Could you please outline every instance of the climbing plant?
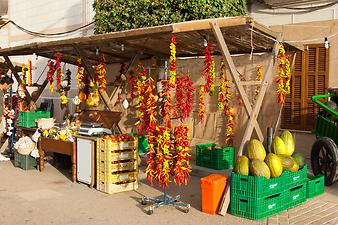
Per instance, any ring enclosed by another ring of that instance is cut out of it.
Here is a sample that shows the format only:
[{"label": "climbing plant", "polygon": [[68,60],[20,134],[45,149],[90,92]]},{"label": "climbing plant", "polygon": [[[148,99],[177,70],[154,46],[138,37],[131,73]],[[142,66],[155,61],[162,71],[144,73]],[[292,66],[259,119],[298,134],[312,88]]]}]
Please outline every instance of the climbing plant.
[{"label": "climbing plant", "polygon": [[95,21],[95,33],[103,33],[145,27],[160,25],[192,20],[221,17],[246,15],[246,0],[192,0],[188,1],[184,0],[95,0],[93,6],[95,13],[94,19]]}]

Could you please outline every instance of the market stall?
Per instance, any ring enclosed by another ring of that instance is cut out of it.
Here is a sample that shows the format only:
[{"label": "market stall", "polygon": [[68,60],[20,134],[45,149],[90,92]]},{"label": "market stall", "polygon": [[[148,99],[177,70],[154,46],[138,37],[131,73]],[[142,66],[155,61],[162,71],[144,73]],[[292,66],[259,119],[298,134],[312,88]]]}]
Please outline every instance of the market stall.
[{"label": "market stall", "polygon": [[[47,77],[34,97],[24,90],[27,101],[34,104],[48,83],[51,91],[56,88],[60,96],[61,104],[68,105],[66,86],[70,83],[62,74],[60,63],[64,62],[77,66],[77,78],[79,93],[72,101],[78,111],[89,107],[101,105],[108,111],[113,112],[117,101],[126,109],[136,102],[131,109],[138,112],[136,116],[137,122],[133,130],[140,136],[147,136],[149,145],[147,156],[146,176],[151,185],[155,183],[164,190],[164,199],[143,198],[142,203],[154,202],[158,204],[147,211],[152,215],[153,209],[166,205],[177,205],[189,208],[189,204],[177,203],[179,197],[169,198],[166,191],[171,181],[179,185],[187,185],[191,171],[190,158],[190,139],[189,128],[184,124],[187,119],[194,117],[201,121],[206,119],[205,95],[218,93],[218,110],[222,112],[226,120],[225,141],[226,147],[217,148],[213,145],[207,146],[216,151],[227,152],[233,164],[234,160],[234,149],[233,145],[235,112],[232,106],[230,86],[233,83],[239,95],[239,100],[243,103],[248,120],[238,151],[238,155],[243,155],[243,150],[255,130],[259,141],[263,142],[264,136],[257,119],[265,96],[274,79],[274,73],[281,50],[295,50],[297,47],[286,44],[282,45],[281,35],[270,30],[247,17],[234,17],[203,20],[166,25],[56,41],[31,44],[3,49],[0,49],[0,55],[4,57],[8,66],[14,68],[8,56],[36,54],[50,59]],[[135,137],[127,134],[108,134],[100,137],[96,148],[97,186],[100,191],[110,193],[137,188],[138,177],[136,156],[138,145]],[[76,151],[75,142],[67,144],[67,134],[74,132],[68,127],[63,128],[54,135],[58,140],[41,137],[40,142],[40,169],[43,169],[44,150],[54,151],[72,156],[72,165],[73,181],[76,181]],[[248,54],[252,56],[255,53],[269,53],[266,69],[258,65],[256,80],[244,80],[235,65],[232,54]],[[201,70],[203,83],[193,84],[189,74],[177,73],[178,58],[204,56],[204,64]],[[161,79],[147,70],[141,63],[154,58],[165,59],[166,71]],[[113,90],[108,94],[105,65],[121,64],[119,76],[112,82]],[[285,96],[286,82],[290,82],[290,73],[279,78],[278,101],[282,102]],[[219,87],[216,92],[215,56],[223,57],[220,63]],[[120,119],[118,115],[110,115],[107,120],[113,121],[115,130],[119,132],[126,130],[119,123]],[[193,96],[195,89],[198,94],[198,111],[192,116]],[[246,92],[247,86],[253,86],[257,89],[253,101]],[[121,97],[121,90],[126,91],[127,80],[130,86],[130,98]],[[95,121],[100,123],[107,122],[103,112]],[[23,83],[17,72],[12,71],[18,82]],[[227,78],[225,66],[231,75],[231,79]],[[79,116],[80,122],[85,122],[85,116]],[[160,84],[160,88],[156,88],[156,80]],[[86,108],[80,107],[81,101]],[[227,206],[221,208],[226,211]],[[50,135],[49,130],[46,135]]]}]

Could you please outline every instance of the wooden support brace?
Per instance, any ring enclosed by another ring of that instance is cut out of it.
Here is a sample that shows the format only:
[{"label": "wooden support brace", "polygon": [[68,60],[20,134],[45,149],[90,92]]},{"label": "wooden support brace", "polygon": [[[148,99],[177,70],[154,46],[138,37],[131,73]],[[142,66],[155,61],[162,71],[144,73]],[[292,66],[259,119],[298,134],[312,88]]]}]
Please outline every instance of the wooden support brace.
[{"label": "wooden support brace", "polygon": [[264,98],[270,82],[273,77],[273,70],[275,63],[279,50],[279,42],[278,39],[275,43],[272,53],[273,53],[273,55],[270,60],[266,75],[264,77],[257,99],[256,103],[248,121],[246,129],[239,148],[238,154],[239,156],[243,154],[243,150],[246,143],[250,140],[253,130],[254,126],[254,122],[257,121],[257,118]]},{"label": "wooden support brace", "polygon": [[[91,64],[86,60],[84,52],[79,48],[76,46],[74,46],[75,49],[81,58],[82,63],[84,67],[84,68],[91,78],[93,79],[94,75],[94,71]],[[105,104],[107,108],[111,111],[113,111],[113,107],[110,101],[110,99],[106,91],[103,91],[99,90],[99,94],[102,100]]]},{"label": "wooden support brace", "polygon": [[[4,59],[5,59],[6,63],[11,70],[13,74],[19,85],[23,84],[22,83],[22,81],[20,77],[16,71],[14,66],[10,59],[7,55],[3,55]],[[24,93],[26,97],[28,102],[32,105],[35,105],[35,103],[32,98],[28,91],[26,90],[28,89],[24,90]]]},{"label": "wooden support brace", "polygon": [[38,88],[37,93],[34,97],[33,95],[32,101],[35,102],[38,100],[44,90],[48,83],[48,80],[47,77],[39,89]]},{"label": "wooden support brace", "polygon": [[[252,113],[252,107],[247,95],[241,82],[239,74],[236,68],[229,51],[224,39],[224,38],[219,26],[218,27],[217,21],[212,21],[211,24],[213,31],[219,46],[226,61],[229,67],[231,76],[240,95],[243,101],[247,114],[249,118]],[[256,119],[253,122],[254,127],[258,136],[259,140],[261,141],[265,140],[262,132]]]}]

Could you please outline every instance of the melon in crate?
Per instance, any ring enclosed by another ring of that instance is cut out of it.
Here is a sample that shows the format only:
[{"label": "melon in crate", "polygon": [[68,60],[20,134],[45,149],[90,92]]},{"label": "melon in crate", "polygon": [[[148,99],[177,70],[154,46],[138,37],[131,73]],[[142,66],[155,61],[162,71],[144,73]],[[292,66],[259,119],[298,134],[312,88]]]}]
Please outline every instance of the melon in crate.
[{"label": "melon in crate", "polygon": [[249,159],[245,156],[243,155],[239,157],[236,163],[235,170],[235,172],[242,175],[247,175],[245,176],[249,175]]},{"label": "melon in crate", "polygon": [[283,170],[282,162],[281,161],[280,156],[279,158],[276,154],[270,153],[266,156],[265,161],[265,162],[269,168],[271,176],[272,177],[278,177],[282,174]]},{"label": "melon in crate", "polygon": [[250,160],[257,159],[261,160],[262,161],[264,160],[266,156],[266,152],[264,147],[262,143],[258,140],[257,139],[253,139],[248,143],[247,150],[247,155]]},{"label": "melon in crate", "polygon": [[285,154],[289,156],[291,156],[294,152],[295,147],[294,144],[294,139],[291,133],[292,132],[290,132],[286,130],[287,131],[283,131],[283,132],[280,136],[280,137],[283,141],[285,149]]},{"label": "melon in crate", "polygon": [[276,136],[273,141],[272,144],[272,152],[275,154],[280,155],[284,155],[286,154],[286,150],[284,142],[279,136]]},{"label": "melon in crate", "polygon": [[264,161],[257,159],[252,159],[250,163],[250,172],[253,176],[262,177],[266,177],[268,180],[270,177],[270,170],[266,163]]}]

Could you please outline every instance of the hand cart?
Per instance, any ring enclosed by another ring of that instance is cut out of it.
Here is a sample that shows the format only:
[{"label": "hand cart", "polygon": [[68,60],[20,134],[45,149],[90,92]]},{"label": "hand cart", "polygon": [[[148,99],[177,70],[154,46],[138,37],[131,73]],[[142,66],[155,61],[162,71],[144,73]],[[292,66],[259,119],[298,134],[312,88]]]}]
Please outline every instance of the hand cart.
[{"label": "hand cart", "polygon": [[335,89],[330,89],[328,94],[314,96],[311,98],[313,102],[317,104],[320,108],[320,110],[317,116],[315,129],[314,132],[316,135],[317,139],[312,147],[311,154],[311,164],[314,175],[323,174],[325,177],[325,185],[328,186],[332,184],[338,180],[338,150],[337,146],[338,142],[338,111],[332,108],[325,104],[321,100],[330,98],[330,100],[335,102],[338,106],[338,88]]}]

